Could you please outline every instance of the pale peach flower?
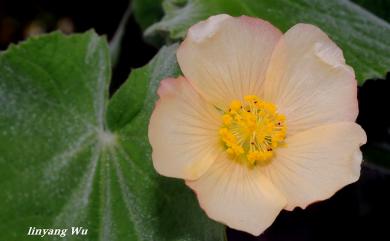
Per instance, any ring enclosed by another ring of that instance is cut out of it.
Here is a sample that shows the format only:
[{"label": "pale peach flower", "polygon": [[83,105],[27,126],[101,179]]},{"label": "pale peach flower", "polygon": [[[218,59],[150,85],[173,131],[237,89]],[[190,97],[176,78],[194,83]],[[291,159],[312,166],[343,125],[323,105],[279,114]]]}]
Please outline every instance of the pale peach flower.
[{"label": "pale peach flower", "polygon": [[191,27],[177,52],[178,62],[185,77],[171,78],[162,81],[158,91],[160,98],[151,117],[149,128],[149,138],[153,151],[152,157],[155,169],[162,175],[185,179],[186,184],[195,191],[201,206],[209,217],[236,229],[258,235],[271,225],[282,209],[291,210],[298,206],[304,208],[311,203],[328,198],[345,185],[355,182],[359,178],[362,159],[360,146],[366,142],[366,135],[360,126],[354,123],[358,113],[357,96],[357,85],[353,69],[345,63],[342,52],[322,30],[310,24],[297,24],[283,34],[268,22],[250,17],[233,17],[224,14],[214,16]]}]

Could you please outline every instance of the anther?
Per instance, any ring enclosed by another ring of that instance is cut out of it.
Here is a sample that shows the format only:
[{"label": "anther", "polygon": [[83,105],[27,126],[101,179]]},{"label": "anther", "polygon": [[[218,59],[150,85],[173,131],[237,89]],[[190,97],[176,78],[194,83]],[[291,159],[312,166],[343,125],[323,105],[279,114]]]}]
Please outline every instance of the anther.
[{"label": "anther", "polygon": [[245,103],[238,100],[233,100],[227,110],[222,116],[222,125],[219,131],[219,135],[226,151],[233,160],[252,168],[256,165],[266,165],[273,157],[273,150],[283,144],[286,134],[285,116],[278,113],[276,106],[271,103],[264,102],[254,95],[249,95],[244,97]]}]

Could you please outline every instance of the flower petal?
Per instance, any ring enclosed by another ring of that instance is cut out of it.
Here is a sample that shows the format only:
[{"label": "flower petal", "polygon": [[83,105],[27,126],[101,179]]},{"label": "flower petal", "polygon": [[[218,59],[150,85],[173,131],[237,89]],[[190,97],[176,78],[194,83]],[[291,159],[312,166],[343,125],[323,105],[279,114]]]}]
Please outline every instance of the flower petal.
[{"label": "flower petal", "polygon": [[339,122],[318,127],[299,133],[286,139],[287,147],[276,149],[276,157],[270,164],[263,169],[266,174],[277,188],[284,194],[287,199],[288,204],[286,209],[291,210],[298,206],[304,208],[313,202],[326,199],[330,197],[337,191],[346,185],[356,181],[360,175],[360,167],[362,160],[362,154],[359,147],[366,142],[366,136],[364,130],[357,124],[350,122]]},{"label": "flower petal", "polygon": [[318,28],[312,25],[304,24],[298,24],[288,30],[280,40],[274,51],[267,73],[266,80],[264,86],[265,100],[270,101],[278,105],[279,112],[285,114],[287,117],[288,134],[292,134],[318,126],[325,123],[344,121],[355,121],[358,113],[357,98],[357,84],[352,68],[346,65],[342,52],[328,36]]},{"label": "flower petal", "polygon": [[262,173],[258,168],[250,169],[229,159],[223,153],[214,163],[206,173],[198,179],[194,181],[187,181],[186,184],[192,188],[196,193],[201,206],[209,216],[211,218],[227,225],[232,228],[245,231],[255,235],[259,235],[272,224],[276,217],[286,204],[285,198]]},{"label": "flower petal", "polygon": [[161,175],[187,179],[196,179],[206,171],[214,161],[221,150],[218,137],[218,129],[220,125],[220,118],[216,109],[204,101],[196,92],[185,78],[180,77],[177,79],[166,79],[162,81],[158,91],[160,98],[151,117],[149,125],[149,140],[153,150],[152,157],[155,168]]},{"label": "flower petal", "polygon": [[281,36],[281,32],[269,23],[259,19],[244,16],[235,18],[224,14],[213,16],[193,26],[189,29],[186,37],[177,52],[177,56],[180,67],[184,74],[198,91],[209,101],[220,108],[224,108],[234,99],[242,99],[244,95],[259,94],[263,82],[265,78],[265,73],[274,47]]}]

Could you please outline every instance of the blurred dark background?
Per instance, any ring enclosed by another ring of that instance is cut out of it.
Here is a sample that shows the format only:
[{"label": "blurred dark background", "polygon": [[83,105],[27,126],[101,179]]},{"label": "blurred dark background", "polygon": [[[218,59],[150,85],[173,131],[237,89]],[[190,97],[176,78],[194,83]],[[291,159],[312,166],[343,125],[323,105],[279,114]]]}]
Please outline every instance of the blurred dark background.
[{"label": "blurred dark background", "polygon": [[[329,200],[311,205],[305,210],[297,209],[292,212],[283,211],[272,226],[260,237],[254,237],[238,231],[228,229],[228,239],[235,241],[243,240],[284,241],[360,240],[389,241],[390,237],[389,225],[390,209],[390,99],[390,73],[386,77],[367,80],[363,86],[359,87],[359,103],[360,113],[357,121],[366,130],[368,137],[368,143],[363,148],[365,162],[362,168],[362,175],[359,181],[344,188]],[[105,35],[109,41],[112,39],[125,12],[129,5],[129,0],[103,1],[81,0],[33,0],[29,1],[11,0],[0,0],[0,51],[5,50],[10,43],[16,43],[30,36],[58,30],[66,33],[83,32],[92,28],[100,35]],[[111,95],[125,81],[131,69],[143,66],[158,52],[157,48],[145,42],[142,36],[142,31],[131,14],[129,19],[125,23],[125,32],[122,43],[118,63],[114,68],[110,89]],[[390,21],[390,0],[356,0],[355,1],[385,20]]]}]

